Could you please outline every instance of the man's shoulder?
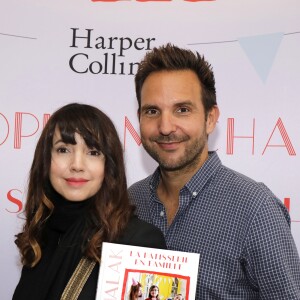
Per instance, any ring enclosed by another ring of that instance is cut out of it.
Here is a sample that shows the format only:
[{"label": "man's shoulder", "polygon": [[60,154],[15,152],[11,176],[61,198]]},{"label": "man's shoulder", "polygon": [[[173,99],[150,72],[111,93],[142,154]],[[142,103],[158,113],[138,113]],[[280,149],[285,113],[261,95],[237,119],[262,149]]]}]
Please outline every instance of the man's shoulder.
[{"label": "man's shoulder", "polygon": [[269,196],[275,197],[275,196],[269,188],[262,182],[256,181],[255,179],[251,178],[244,174],[232,169],[225,166],[221,167],[219,175],[224,183],[224,184],[229,185],[231,189],[243,190],[248,193],[251,191],[254,192],[254,191],[260,193],[265,194]]},{"label": "man's shoulder", "polygon": [[[282,202],[269,188],[265,183],[257,181],[243,174],[236,171],[225,166],[222,166],[219,175],[219,182],[223,182],[221,183],[219,188],[226,190],[226,193],[232,195],[231,199],[238,205],[240,205],[246,208],[251,208],[255,210],[259,210],[262,206],[268,203],[278,208],[283,212],[286,219],[289,219],[289,215],[286,208]],[[236,198],[240,201],[235,201]]]},{"label": "man's shoulder", "polygon": [[130,195],[137,193],[145,192],[149,190],[150,186],[150,180],[152,176],[153,175],[149,175],[149,176],[132,184],[128,189],[128,191]]}]

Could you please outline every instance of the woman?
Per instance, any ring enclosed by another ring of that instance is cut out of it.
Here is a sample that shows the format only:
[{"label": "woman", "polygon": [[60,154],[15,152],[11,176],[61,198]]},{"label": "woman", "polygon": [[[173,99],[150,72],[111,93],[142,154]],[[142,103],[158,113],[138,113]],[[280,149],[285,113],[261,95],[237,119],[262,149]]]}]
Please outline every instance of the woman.
[{"label": "woman", "polygon": [[[25,210],[25,222],[22,232],[16,236],[16,244],[19,249],[23,266],[20,280],[14,292],[13,300],[47,300],[70,299],[88,300],[95,299],[102,241],[122,243],[139,246],[162,248],[166,247],[162,234],[157,228],[134,217],[134,207],[130,204],[128,199],[122,147],[115,128],[110,119],[102,112],[96,108],[88,105],[74,103],[65,106],[56,111],[50,118],[45,127],[37,144],[30,172]],[[83,270],[87,272],[83,274],[82,261],[87,267]],[[86,277],[86,282],[81,279]]]},{"label": "woman", "polygon": [[134,279],[132,279],[132,283],[129,294],[129,300],[141,300],[143,299],[142,290],[142,285]]},{"label": "woman", "polygon": [[154,285],[152,285],[149,290],[149,293],[148,298],[144,299],[147,300],[160,300],[159,294],[159,290],[158,286]]}]

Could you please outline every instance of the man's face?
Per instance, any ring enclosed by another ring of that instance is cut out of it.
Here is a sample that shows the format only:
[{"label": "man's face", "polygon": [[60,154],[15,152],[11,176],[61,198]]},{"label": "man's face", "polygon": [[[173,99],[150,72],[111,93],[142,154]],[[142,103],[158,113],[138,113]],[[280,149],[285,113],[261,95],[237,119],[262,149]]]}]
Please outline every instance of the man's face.
[{"label": "man's face", "polygon": [[142,86],[141,95],[140,127],[142,143],[149,155],[158,162],[161,168],[167,171],[173,171],[193,169],[198,169],[207,158],[207,135],[214,129],[217,117],[213,121],[210,112],[206,121],[204,109],[201,97],[201,87],[197,76],[193,71],[187,70],[181,71],[167,71],[155,72],[149,75]]}]

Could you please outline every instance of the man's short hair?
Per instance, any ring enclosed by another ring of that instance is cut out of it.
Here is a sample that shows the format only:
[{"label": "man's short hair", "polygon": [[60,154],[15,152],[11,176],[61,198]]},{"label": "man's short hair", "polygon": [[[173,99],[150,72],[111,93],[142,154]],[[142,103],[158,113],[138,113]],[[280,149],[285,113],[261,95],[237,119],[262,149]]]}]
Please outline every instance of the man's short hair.
[{"label": "man's short hair", "polygon": [[202,94],[201,96],[206,114],[211,110],[213,106],[217,105],[214,73],[210,64],[205,60],[204,56],[202,56],[197,52],[192,52],[191,50],[180,48],[169,43],[168,44],[155,48],[148,52],[140,63],[135,78],[135,85],[136,93],[139,109],[141,108],[141,92],[144,82],[152,72],[169,71],[192,70],[197,76],[201,86]]}]

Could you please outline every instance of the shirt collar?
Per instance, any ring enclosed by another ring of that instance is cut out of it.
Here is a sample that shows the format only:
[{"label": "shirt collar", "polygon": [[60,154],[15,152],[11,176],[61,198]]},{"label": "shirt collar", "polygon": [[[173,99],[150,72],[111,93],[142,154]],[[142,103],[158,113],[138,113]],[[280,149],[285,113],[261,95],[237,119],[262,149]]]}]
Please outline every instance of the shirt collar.
[{"label": "shirt collar", "polygon": [[[200,192],[216,171],[221,165],[221,161],[218,155],[215,151],[210,151],[208,157],[208,158],[205,162],[200,168],[193,176],[185,185],[182,189],[187,188],[190,193],[194,196],[195,196]],[[152,191],[156,191],[159,183],[160,177],[160,170],[158,166],[157,168],[150,178],[150,188]]]}]

